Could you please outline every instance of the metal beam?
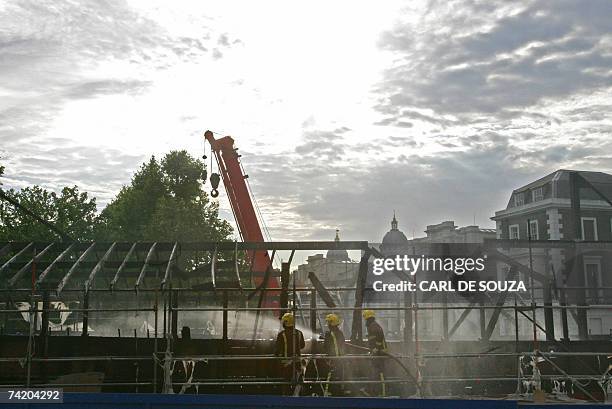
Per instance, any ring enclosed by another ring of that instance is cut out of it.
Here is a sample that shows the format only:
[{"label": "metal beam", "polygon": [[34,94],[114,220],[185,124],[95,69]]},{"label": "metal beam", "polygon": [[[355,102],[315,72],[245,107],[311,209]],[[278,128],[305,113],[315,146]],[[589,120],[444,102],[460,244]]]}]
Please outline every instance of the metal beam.
[{"label": "metal beam", "polygon": [[364,250],[368,248],[368,241],[342,241],[338,243],[334,241],[309,241],[287,242],[229,242],[200,242],[184,243],[182,247],[185,250],[214,250],[215,246],[221,251],[232,250],[237,246],[239,250],[275,250],[280,251],[284,250],[288,251],[293,250],[305,250],[309,251],[342,249],[347,250]]},{"label": "metal beam", "polygon": [[172,248],[168,262],[166,268],[164,277],[161,283],[161,288],[163,289],[168,281],[171,280],[171,267],[175,261],[175,254],[178,246],[178,242],[175,242]]},{"label": "metal beam", "polygon": [[355,300],[352,325],[351,338],[352,341],[361,341],[363,337],[362,329],[362,324],[361,309],[363,304],[364,294],[366,284],[368,269],[368,262],[372,251],[368,248],[361,257],[358,274],[355,293]]},{"label": "metal beam", "polygon": [[111,291],[119,278],[120,274],[123,270],[125,267],[128,260],[134,251],[136,247],[139,242],[134,242],[131,246],[125,257],[121,264],[117,270],[115,275],[109,286]]},{"label": "metal beam", "polygon": [[280,312],[281,316],[286,312],[288,312],[288,307],[289,293],[288,295],[289,284],[290,264],[286,262],[282,262],[281,269],[281,285],[280,304],[280,308],[281,308]]},{"label": "metal beam", "polygon": [[114,249],[116,245],[115,241],[108,249],[100,260],[92,270],[87,280],[84,285],[85,291],[89,291],[90,287],[94,280],[96,275],[102,268],[107,259],[110,255]]},{"label": "metal beam", "polygon": [[14,275],[8,282],[8,287],[13,287],[16,283],[22,276],[32,265],[34,263],[40,260],[45,253],[53,247],[55,243],[50,243],[52,244],[47,245],[43,250],[34,257]]},{"label": "metal beam", "polygon": [[[247,301],[254,297],[257,293],[259,291],[261,291],[267,287],[267,282],[271,273],[272,267],[272,260],[273,262],[275,256],[276,250],[273,250],[270,260],[271,260],[271,262],[264,274],[264,279],[261,284],[257,287],[255,291],[251,293],[247,296]],[[265,277],[268,276],[268,278]]]},{"label": "metal beam", "polygon": [[314,338],[316,339],[314,334],[318,333],[317,332],[317,304],[316,299],[317,295],[317,291],[316,289],[312,289],[310,293],[310,309],[309,313],[310,319],[310,329],[312,333]]},{"label": "metal beam", "polygon": [[[496,304],[496,308],[493,312],[485,331],[483,339],[485,340],[489,340],[493,332],[502,311],[502,309],[509,294],[507,291],[499,293]],[[506,281],[511,281],[516,277],[517,273],[517,268],[514,266],[512,266],[506,275]]]},{"label": "metal beam", "polygon": [[94,242],[84,251],[60,282],[55,292],[59,295],[65,286],[72,275],[79,265],[87,256],[94,248],[96,243]]},{"label": "metal beam", "polygon": [[515,267],[519,272],[523,272],[527,277],[533,270],[533,278],[541,283],[546,283],[547,279],[546,275],[531,269],[527,266],[518,262],[509,256],[500,252],[499,250],[495,249],[488,249],[487,252],[488,257],[497,259],[507,264],[512,267]]},{"label": "metal beam", "polygon": [[218,252],[216,247],[212,254],[211,265],[211,278],[213,289],[217,288],[216,287],[216,268],[217,254]]},{"label": "metal beam", "polygon": [[314,272],[309,272],[308,277],[319,294],[321,298],[329,308],[336,308],[336,305],[332,297],[325,287],[318,278]]},{"label": "metal beam", "polygon": [[24,247],[16,254],[0,267],[0,274],[2,274],[7,267],[26,251],[32,247],[34,243],[30,242]]},{"label": "metal beam", "polygon": [[[289,288],[291,271],[291,263],[295,253],[295,249],[291,253],[287,262],[281,262],[281,283],[280,306],[281,310],[279,315],[281,316],[285,313],[290,311],[288,307],[289,303]],[[293,310],[295,315],[296,300],[295,285],[295,275],[292,280],[293,282]],[[302,313],[302,320],[304,320],[303,311]],[[243,288],[240,286],[241,290]]]},{"label": "metal beam", "polygon": [[135,288],[138,289],[144,277],[151,258],[154,252],[158,242],[154,242],[151,246],[148,252],[143,266],[135,284]]},{"label": "metal beam", "polygon": [[[555,340],[554,317],[554,312],[552,309],[553,286],[556,288],[554,273],[554,267],[552,263],[546,263],[547,271],[546,270],[549,280],[545,283],[543,283],[543,303],[545,307],[544,312],[545,326],[547,330],[547,335],[546,337],[547,341]],[[549,252],[545,255],[550,258]],[[551,277],[551,271],[553,272]]]},{"label": "metal beam", "polygon": [[241,280],[239,268],[238,257],[238,251],[237,242],[234,249],[234,267],[235,273],[239,288],[242,289],[242,285]]},{"label": "metal beam", "polygon": [[[272,265],[276,251],[274,249],[270,258],[270,262],[265,272],[264,277],[261,284],[258,288],[260,291],[260,295],[257,306],[258,310],[257,309],[255,320],[252,339],[252,342],[255,342],[256,337],[259,324],[259,320],[262,306],[265,295],[266,288],[273,268]],[[258,292],[255,291],[247,296],[247,301]]]},{"label": "metal beam", "polygon": [[449,341],[450,339],[465,320],[475,305],[477,303],[472,301],[466,309],[464,309],[460,316],[453,326],[449,331],[448,336]]},{"label": "metal beam", "polygon": [[38,289],[57,262],[61,260],[74,248],[75,244],[76,243],[71,243],[59,256],[52,261],[46,269],[42,272],[38,278],[35,283],[35,285]]},{"label": "metal beam", "polygon": [[[368,248],[368,241],[343,241],[339,242],[331,241],[297,241],[291,242],[287,241],[281,242],[245,242],[223,241],[219,242],[203,241],[201,242],[187,242],[181,243],[181,250],[186,251],[212,251],[216,247],[221,251],[232,251],[237,247],[238,250],[266,250],[289,251],[293,250],[300,251],[334,250],[338,249],[351,250],[364,250]],[[158,242],[157,251],[165,250],[169,251],[175,242]],[[127,251],[133,243],[127,242],[118,242],[116,249],[119,251]],[[99,241],[98,244],[103,246],[112,244],[112,241]],[[80,241],[84,246],[92,241]],[[1,241],[0,245],[5,245],[10,241]],[[153,242],[140,242],[145,244]]]},{"label": "metal beam", "polygon": [[534,321],[534,319],[528,315],[521,309],[517,309],[518,312],[526,318],[539,329],[546,334],[546,329],[540,325],[537,321]]}]

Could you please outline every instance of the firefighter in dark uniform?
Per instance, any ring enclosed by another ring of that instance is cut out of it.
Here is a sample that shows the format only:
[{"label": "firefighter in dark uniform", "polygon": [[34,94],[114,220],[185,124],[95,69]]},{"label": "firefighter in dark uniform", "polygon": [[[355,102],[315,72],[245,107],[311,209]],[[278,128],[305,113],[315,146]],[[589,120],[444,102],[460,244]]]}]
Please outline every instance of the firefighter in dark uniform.
[{"label": "firefighter in dark uniform", "polygon": [[[283,379],[290,382],[295,383],[299,382],[302,371],[301,357],[301,349],[305,348],[305,343],[303,333],[294,327],[294,317],[292,313],[286,313],[280,318],[284,329],[280,331],[277,337],[275,347],[275,355],[281,357],[287,358],[280,361],[280,372]],[[283,395],[289,395],[291,390],[289,385],[283,385],[282,389]]]},{"label": "firefighter in dark uniform", "polygon": [[[325,320],[328,326],[328,330],[324,335],[324,348],[327,356],[334,357],[344,356],[345,352],[345,337],[339,326],[341,322],[340,318],[335,314],[331,313],[326,316]],[[345,377],[345,362],[341,359],[328,359],[329,371],[327,377],[327,381],[324,392],[325,396],[330,396],[335,394],[336,396],[348,394],[348,391],[340,384],[329,385],[329,381],[342,381]]]},{"label": "firefighter in dark uniform", "polygon": [[[375,321],[375,314],[373,310],[364,310],[362,314],[366,324],[368,344],[368,347],[372,356],[382,357],[386,356],[387,348],[383,328]],[[372,364],[372,380],[380,381],[380,396],[385,397],[386,395],[385,374],[385,358],[377,358],[371,360]],[[372,388],[373,392],[378,388]]]}]

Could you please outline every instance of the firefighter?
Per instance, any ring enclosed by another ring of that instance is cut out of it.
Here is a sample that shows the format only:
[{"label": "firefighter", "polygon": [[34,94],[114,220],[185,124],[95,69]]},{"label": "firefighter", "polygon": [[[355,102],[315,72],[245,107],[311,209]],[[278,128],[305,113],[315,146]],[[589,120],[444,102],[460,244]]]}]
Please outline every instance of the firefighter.
[{"label": "firefighter", "polygon": [[[343,333],[339,326],[341,321],[337,314],[330,313],[325,318],[329,330],[324,335],[324,348],[327,356],[334,357],[343,356],[345,352],[345,338]],[[330,385],[329,381],[342,381],[345,377],[345,368],[343,360],[339,359],[329,359],[328,362],[329,369],[327,377],[327,381],[324,392],[325,396],[331,396],[330,389],[336,394],[348,394],[348,391],[344,389],[342,385],[338,384]]]},{"label": "firefighter", "polygon": [[[384,332],[381,326],[375,321],[375,314],[373,310],[364,310],[362,314],[366,324],[368,344],[371,356],[380,357],[386,356],[387,350],[387,345],[385,339]],[[385,358],[376,358],[371,360],[372,364],[372,380],[381,381],[380,396],[385,397],[386,395],[385,374]],[[371,388],[375,391],[377,388]]]},{"label": "firefighter", "polygon": [[[294,317],[292,313],[286,313],[280,318],[284,329],[280,331],[277,337],[275,347],[275,355],[281,357],[287,358],[280,361],[280,372],[283,379],[295,383],[299,382],[301,371],[301,349],[305,348],[305,343],[303,333],[294,327]],[[282,390],[284,395],[289,394],[290,390],[289,385],[283,385]]]}]

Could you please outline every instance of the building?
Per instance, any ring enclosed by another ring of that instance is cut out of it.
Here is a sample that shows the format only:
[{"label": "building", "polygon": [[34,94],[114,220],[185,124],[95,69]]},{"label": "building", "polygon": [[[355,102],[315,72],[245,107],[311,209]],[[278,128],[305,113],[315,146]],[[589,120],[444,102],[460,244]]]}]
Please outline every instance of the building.
[{"label": "building", "polygon": [[[600,172],[559,170],[540,179],[513,191],[505,209],[498,211],[492,219],[496,222],[497,237],[511,239],[528,239],[528,224],[531,228],[532,240],[562,240],[608,241],[612,240],[612,206],[606,199],[612,197],[612,175]],[[585,183],[578,186],[580,198],[580,221],[578,229],[572,218],[570,175],[577,174]]]},{"label": "building", "polygon": [[[612,292],[604,288],[612,286],[612,193],[612,175],[600,172],[559,170],[513,191],[504,210],[497,211],[492,219],[496,222],[496,234],[498,239],[584,242],[579,252],[572,248],[553,247],[528,249],[528,246],[510,249],[508,254],[524,265],[533,265],[533,270],[544,274],[556,288],[569,287],[565,292],[568,303],[580,305],[609,304],[612,300]],[[569,336],[578,336],[582,339],[612,333],[612,314],[603,309],[579,309],[569,315]],[[557,304],[561,301],[555,298],[555,293],[549,294],[545,291],[548,283],[539,283],[541,289],[536,292],[536,300]],[[558,310],[548,319],[554,319],[557,334],[560,329],[560,314]],[[593,242],[608,242],[607,248],[604,243],[589,245]]]},{"label": "building", "polygon": [[438,243],[452,243],[475,244],[481,244],[487,239],[496,239],[496,229],[483,228],[473,225],[462,227],[457,227],[454,221],[444,221],[438,224],[428,225],[425,231],[426,236],[415,238],[409,240],[402,231],[398,229],[398,222],[394,213],[391,223],[391,228],[384,236],[381,243],[377,246],[382,254],[386,256],[409,254],[413,254],[415,247],[419,248],[423,245]]},{"label": "building", "polygon": [[[473,248],[481,244],[487,239],[495,239],[496,235],[495,229],[482,228],[474,225],[462,227],[457,227],[454,221],[444,221],[440,223],[427,226],[424,237],[410,239],[398,228],[399,223],[394,213],[391,222],[391,228],[383,237],[382,241],[379,245],[373,244],[373,247],[377,247],[382,255],[386,257],[392,257],[398,255],[440,254],[449,251],[449,248],[442,248],[439,244],[455,244],[452,250],[457,250],[464,254],[471,254],[464,249]],[[419,339],[440,339],[443,333],[443,310],[425,310],[418,311],[417,317],[419,329]],[[402,311],[380,311],[379,320],[385,328],[390,339],[400,339],[404,335],[405,324]],[[399,293],[387,292],[368,292],[365,297],[367,305],[378,307],[401,307],[404,302],[404,296],[410,297],[413,295],[405,293],[403,297]],[[471,313],[465,320],[460,331],[456,332],[454,339],[469,338],[479,331],[479,318],[476,313]],[[418,294],[420,306],[435,306],[438,301],[429,299],[422,303],[423,294]],[[445,312],[450,322],[460,315],[461,311],[457,310],[449,310]],[[391,275],[386,275],[384,283],[399,283],[400,279]],[[374,281],[381,278],[368,274],[367,287],[372,287]],[[430,278],[434,276],[419,275],[417,280]],[[457,299],[458,305],[466,301],[462,299]],[[453,295],[447,301],[452,305]],[[443,280],[442,275],[437,278]]]},{"label": "building", "polygon": [[[409,240],[399,228],[399,222],[393,213],[390,230],[386,232],[380,244],[371,244],[387,257],[406,254],[424,254],[435,245],[441,243],[481,244],[486,239],[495,239],[495,229],[484,229],[477,226],[457,227],[453,221],[445,221],[438,224],[428,225],[425,231],[426,236]],[[359,266],[359,260],[351,260],[346,250],[330,250],[325,254],[316,254],[308,257],[305,264],[299,265],[295,273],[298,286],[312,287],[307,273],[314,272],[326,288],[343,287],[355,287]],[[424,310],[418,313],[421,339],[439,339],[442,333],[441,322],[442,311]],[[378,312],[378,319],[386,330],[389,339],[399,339],[403,336],[405,325],[402,312],[397,310]],[[365,295],[365,306],[388,307],[400,307],[404,302],[404,298],[395,293],[383,292],[375,293],[369,290]],[[354,291],[331,291],[331,295],[340,305],[352,307],[355,301]],[[464,332],[470,337],[478,330],[478,317],[474,313],[465,320],[464,328],[470,328]],[[310,302],[308,294],[301,294],[298,302],[302,305],[305,323],[309,320],[307,306]],[[343,330],[349,331],[353,314],[343,312],[344,322]],[[372,267],[371,263],[365,288],[371,288],[375,276],[371,273]],[[451,309],[448,313],[452,323],[456,311]],[[335,241],[340,241],[339,232],[336,231]],[[463,331],[459,331],[455,338],[460,338]],[[395,277],[388,277],[390,281]]]},{"label": "building", "polygon": [[[321,282],[327,287],[350,287],[354,286],[358,271],[359,261],[351,260],[346,250],[340,249],[328,250],[326,254],[317,254],[310,256],[306,259],[306,263],[299,265],[296,271],[296,282],[300,285],[307,286],[311,286],[308,276],[308,272],[314,272]],[[339,230],[336,230],[336,235],[334,241],[340,242]]]}]

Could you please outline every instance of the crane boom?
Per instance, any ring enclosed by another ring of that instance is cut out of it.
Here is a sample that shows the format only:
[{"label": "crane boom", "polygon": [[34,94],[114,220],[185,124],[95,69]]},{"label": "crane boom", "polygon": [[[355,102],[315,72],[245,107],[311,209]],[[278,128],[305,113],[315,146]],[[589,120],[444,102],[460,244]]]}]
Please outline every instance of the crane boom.
[{"label": "crane boom", "polygon": [[[264,237],[245,181],[246,177],[242,171],[237,150],[234,146],[234,140],[229,135],[216,140],[212,132],[208,130],[204,135],[209,144],[215,156],[237,225],[242,240],[248,242],[264,242]],[[267,251],[248,251],[249,258],[252,262],[252,269],[256,286],[261,286],[266,272],[271,266],[271,260]],[[279,288],[278,282],[275,277],[271,277],[265,287]],[[264,299],[263,307],[273,307],[278,306],[278,302]]]}]

